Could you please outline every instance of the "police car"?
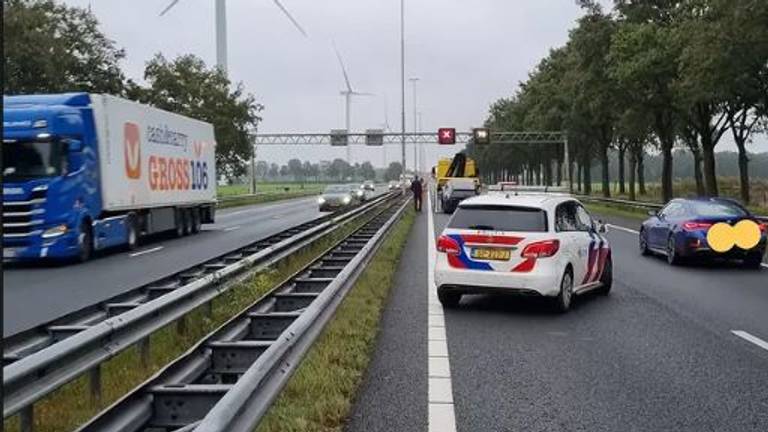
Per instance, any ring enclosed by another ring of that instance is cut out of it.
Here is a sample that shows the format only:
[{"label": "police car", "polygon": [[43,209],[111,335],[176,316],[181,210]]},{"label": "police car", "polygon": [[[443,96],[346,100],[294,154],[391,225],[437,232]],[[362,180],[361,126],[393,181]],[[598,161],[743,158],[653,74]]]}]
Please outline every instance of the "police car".
[{"label": "police car", "polygon": [[594,221],[579,201],[567,195],[541,194],[494,193],[467,199],[461,203],[437,241],[437,257],[434,273],[439,299],[445,307],[456,307],[463,294],[517,294],[550,297],[558,311],[565,312],[570,308],[573,296],[594,290],[606,295],[612,286],[612,260],[609,242],[604,236],[606,229],[604,223]]}]

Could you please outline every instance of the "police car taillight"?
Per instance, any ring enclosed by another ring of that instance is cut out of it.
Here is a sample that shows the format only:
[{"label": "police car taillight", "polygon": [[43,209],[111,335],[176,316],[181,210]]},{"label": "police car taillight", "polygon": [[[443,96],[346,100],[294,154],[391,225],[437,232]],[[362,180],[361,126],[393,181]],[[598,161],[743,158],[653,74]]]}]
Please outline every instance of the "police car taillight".
[{"label": "police car taillight", "polygon": [[444,235],[442,235],[438,238],[437,245],[437,251],[451,255],[458,255],[461,253],[460,246],[458,242],[452,238]]},{"label": "police car taillight", "polygon": [[523,258],[542,258],[554,256],[558,252],[560,243],[559,240],[547,240],[528,244],[523,250],[521,254]]}]

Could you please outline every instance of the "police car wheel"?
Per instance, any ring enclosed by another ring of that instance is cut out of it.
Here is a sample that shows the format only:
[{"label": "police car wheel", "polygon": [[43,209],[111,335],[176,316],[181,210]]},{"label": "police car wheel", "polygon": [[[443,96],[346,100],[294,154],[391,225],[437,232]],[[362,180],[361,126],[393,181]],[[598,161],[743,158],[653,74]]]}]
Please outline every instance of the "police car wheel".
[{"label": "police car wheel", "polygon": [[597,293],[603,295],[608,295],[612,287],[612,258],[609,256],[606,261],[604,269],[600,279],[601,287],[597,289]]},{"label": "police car wheel", "polygon": [[555,307],[558,312],[565,313],[570,309],[573,295],[573,277],[571,269],[567,269],[564,274],[560,286],[560,291],[555,299]]},{"label": "police car wheel", "polygon": [[462,295],[461,293],[452,292],[442,289],[438,289],[438,298],[443,307],[448,308],[452,308],[457,307],[461,299]]}]

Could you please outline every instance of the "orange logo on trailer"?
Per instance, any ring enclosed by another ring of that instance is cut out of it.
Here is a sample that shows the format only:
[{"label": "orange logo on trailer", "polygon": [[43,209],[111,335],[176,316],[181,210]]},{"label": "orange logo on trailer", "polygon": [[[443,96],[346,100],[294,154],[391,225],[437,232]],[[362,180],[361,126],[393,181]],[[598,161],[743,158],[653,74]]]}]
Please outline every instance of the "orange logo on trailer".
[{"label": "orange logo on trailer", "polygon": [[140,132],[139,127],[136,123],[126,122],[124,125],[124,150],[125,168],[126,174],[129,179],[139,179],[141,175],[141,165]]}]

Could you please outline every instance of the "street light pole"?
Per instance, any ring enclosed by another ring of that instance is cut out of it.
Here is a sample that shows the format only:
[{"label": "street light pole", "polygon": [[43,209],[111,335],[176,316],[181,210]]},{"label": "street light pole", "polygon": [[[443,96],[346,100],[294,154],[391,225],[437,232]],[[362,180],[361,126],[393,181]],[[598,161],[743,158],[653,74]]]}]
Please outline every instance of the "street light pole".
[{"label": "street light pole", "polygon": [[404,0],[401,0],[401,68],[401,152],[402,174],[404,177],[405,173],[406,160],[405,149],[405,135],[406,131],[405,118],[405,37],[404,28],[405,24],[404,13]]},{"label": "street light pole", "polygon": [[[409,82],[411,82],[413,86],[413,129],[415,133],[419,133],[418,126],[418,122],[417,99],[417,83],[420,79],[417,77],[409,78]],[[418,172],[418,157],[417,152],[418,146],[416,142],[413,142],[413,148],[414,157],[413,164],[414,172]]]},{"label": "street light pole", "polygon": [[215,30],[216,36],[216,49],[217,65],[226,75],[228,70],[227,39],[226,7],[226,0],[216,0],[215,7],[215,14],[216,26]]}]

